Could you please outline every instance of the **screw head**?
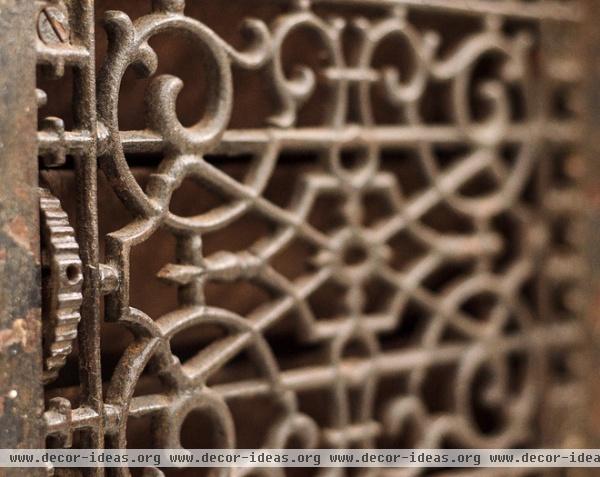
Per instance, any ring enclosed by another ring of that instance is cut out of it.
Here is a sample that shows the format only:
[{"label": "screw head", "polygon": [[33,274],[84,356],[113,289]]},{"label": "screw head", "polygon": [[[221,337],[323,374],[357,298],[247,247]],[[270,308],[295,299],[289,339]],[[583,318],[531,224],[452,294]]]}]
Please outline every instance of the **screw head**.
[{"label": "screw head", "polygon": [[70,35],[68,17],[65,10],[57,6],[52,5],[42,8],[39,14],[37,26],[39,38],[46,44],[63,44],[68,42]]}]

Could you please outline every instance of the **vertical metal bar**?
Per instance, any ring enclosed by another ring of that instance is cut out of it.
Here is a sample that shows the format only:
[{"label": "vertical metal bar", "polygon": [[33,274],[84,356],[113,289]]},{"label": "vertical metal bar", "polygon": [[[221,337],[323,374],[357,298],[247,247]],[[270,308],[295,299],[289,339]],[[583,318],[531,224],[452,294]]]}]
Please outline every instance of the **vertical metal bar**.
[{"label": "vertical metal bar", "polygon": [[[101,346],[100,342],[101,328],[99,308],[100,293],[99,278],[98,218],[97,213],[97,143],[93,139],[84,152],[76,157],[77,191],[77,208],[78,238],[84,270],[83,302],[81,310],[82,320],[79,328],[80,338],[80,371],[82,391],[84,398],[83,404],[93,409],[99,416],[103,416],[103,404],[100,354]],[[86,0],[72,3],[77,20],[76,33],[89,54],[86,64],[75,70],[75,119],[79,127],[90,132],[92,138],[97,138],[96,101],[94,7],[94,0]],[[91,448],[104,448],[104,432],[102,418],[95,427],[89,429],[84,446]],[[85,468],[86,475],[98,477],[104,475],[104,470],[100,468]]]},{"label": "vertical metal bar", "polygon": [[[0,0],[0,107],[0,448],[38,448],[44,446],[42,419],[43,406],[42,393],[40,266],[39,241],[39,211],[37,185],[35,71],[35,45],[34,2],[15,0]],[[6,469],[4,476],[43,475],[43,469]]]},{"label": "vertical metal bar", "polygon": [[[580,94],[582,89],[582,67],[584,62],[572,53],[580,47],[581,24],[546,21],[541,23],[541,39],[542,43],[541,66],[544,70],[544,104],[547,121],[557,117],[557,99],[561,99],[574,124],[582,126],[582,107]],[[577,394],[573,393],[568,402],[555,397],[552,391],[552,376],[548,375],[542,390],[546,395],[543,404],[543,414],[555,418],[544,420],[542,431],[544,442],[557,447],[582,447],[587,441],[587,411],[589,407],[589,389],[590,363],[589,357],[590,341],[583,340],[577,357],[571,358],[570,366],[579,384]],[[559,192],[571,194],[576,197],[581,191],[581,180],[576,170],[581,157],[580,141],[564,142],[555,140],[547,142],[539,163],[542,179],[538,189],[540,207],[538,213],[550,227],[560,222],[569,230],[581,230],[583,216],[580,209],[551,206],[547,195]],[[550,265],[554,257],[560,253],[557,246],[549,249],[540,278],[540,318],[546,320],[560,320],[561,311],[554,305],[553,294],[557,284],[556,274]],[[570,285],[572,295],[579,292],[586,282],[583,268],[578,272],[573,272]],[[582,245],[571,231],[568,245],[579,253]],[[559,184],[556,176],[558,169],[569,179]],[[557,421],[564,430],[559,434],[556,430]],[[578,306],[578,313],[584,310],[583,304]],[[584,317],[579,317],[585,330]]]},{"label": "vertical metal bar", "polygon": [[[588,317],[593,333],[592,337],[594,345],[592,349],[593,369],[597,369],[597,365],[600,360],[600,321],[598,317],[598,312],[600,301],[600,247],[597,242],[600,234],[600,90],[598,86],[600,79],[600,30],[598,26],[600,19],[600,3],[595,0],[587,0],[585,4],[586,10],[583,35],[583,53],[585,58],[584,83],[584,91],[583,102],[585,106],[585,114],[586,124],[583,144],[587,173],[584,187],[586,195],[586,215],[588,227],[587,233],[586,250],[589,259],[590,277],[586,293],[589,298]],[[598,399],[591,399],[589,413],[590,421],[591,445],[600,442],[600,403]],[[600,378],[597,373],[591,373],[589,377],[591,391],[595,397],[600,393]]]}]

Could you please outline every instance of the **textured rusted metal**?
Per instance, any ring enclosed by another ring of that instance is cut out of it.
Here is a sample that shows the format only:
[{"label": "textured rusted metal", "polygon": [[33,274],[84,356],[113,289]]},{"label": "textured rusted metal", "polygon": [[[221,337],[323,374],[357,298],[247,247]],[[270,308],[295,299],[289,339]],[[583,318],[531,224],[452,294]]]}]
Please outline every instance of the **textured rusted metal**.
[{"label": "textured rusted metal", "polygon": [[[585,247],[586,254],[589,258],[590,270],[590,279],[585,289],[589,298],[588,317],[594,343],[598,343],[600,336],[600,322],[598,318],[598,305],[600,301],[600,248],[597,243],[600,235],[600,164],[598,160],[600,152],[600,139],[596,132],[600,126],[600,97],[598,86],[600,79],[600,32],[597,27],[600,16],[600,4],[591,0],[584,3],[586,7],[586,19],[581,37],[583,45],[582,52],[586,59],[584,70],[583,94],[582,99],[586,119],[585,138],[582,145],[585,153],[586,178],[582,185],[586,196],[584,212],[589,225],[586,236]],[[594,399],[588,411],[591,423],[593,442],[599,442],[600,438],[599,428],[600,418],[600,408],[598,404],[598,400]],[[600,391],[600,379],[594,372],[589,378],[590,387],[595,397]],[[592,348],[594,365],[600,362],[600,349],[597,345]]]},{"label": "textured rusted metal", "polygon": [[[44,175],[75,225],[83,266],[83,303],[74,365],[46,386],[46,426],[53,445],[93,447],[186,446],[186,422],[194,422],[202,438],[216,446],[423,446],[491,447],[585,445],[585,334],[581,285],[585,270],[580,239],[581,150],[580,58],[568,54],[583,15],[578,2],[483,0],[316,0],[212,3],[156,0],[150,9],[127,4],[107,11],[107,1],[37,1],[38,60],[45,85],[73,76],[73,119],[51,116],[39,124],[38,141]],[[95,12],[102,15],[108,46],[96,77]],[[169,37],[184,37],[194,52],[169,63],[177,49],[165,52],[160,45]],[[162,63],[183,71],[182,63],[195,61],[204,69],[185,84]],[[131,81],[146,81],[143,108],[136,110],[128,96]],[[205,90],[205,104],[177,104],[191,90]],[[152,290],[176,291],[177,299],[160,301],[152,310]],[[553,418],[569,410],[568,430]],[[258,95],[240,111],[240,95]],[[40,107],[53,99],[39,88]],[[87,469],[87,474],[104,475],[104,469]],[[246,28],[246,46],[236,35]],[[125,117],[143,127],[125,127]]]},{"label": "textured rusted metal", "polygon": [[42,238],[43,339],[44,359],[44,379],[47,381],[55,379],[71,352],[77,336],[77,329],[80,319],[80,310],[82,303],[82,264],[79,255],[79,247],[75,239],[75,233],[58,199],[45,189],[40,188],[40,205],[41,219],[40,230]]},{"label": "textured rusted metal", "polygon": [[[44,444],[43,407],[43,391],[41,367],[40,265],[39,242],[35,116],[35,50],[31,40],[35,30],[33,11],[29,2],[14,0],[0,0],[0,106],[0,448],[36,448]],[[13,476],[44,475],[41,471],[33,469],[13,469],[0,474]]]}]

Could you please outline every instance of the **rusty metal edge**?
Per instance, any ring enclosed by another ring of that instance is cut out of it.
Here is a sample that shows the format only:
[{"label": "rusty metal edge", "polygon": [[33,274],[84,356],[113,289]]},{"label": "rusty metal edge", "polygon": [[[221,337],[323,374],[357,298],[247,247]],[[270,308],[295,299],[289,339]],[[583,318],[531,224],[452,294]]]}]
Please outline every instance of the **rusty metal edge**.
[{"label": "rusty metal edge", "polygon": [[[585,196],[586,239],[585,252],[588,259],[588,285],[585,291],[588,297],[587,318],[590,330],[591,352],[591,370],[588,383],[590,395],[594,398],[600,390],[600,377],[596,371],[600,362],[600,321],[599,317],[600,295],[600,244],[598,240],[600,236],[600,160],[600,137],[597,133],[600,129],[600,90],[597,85],[600,80],[600,31],[597,26],[600,21],[600,3],[595,0],[584,0],[585,19],[581,36],[581,49],[584,56],[584,76],[582,101],[584,108],[585,125],[582,146],[582,150],[585,160],[586,178],[583,184]],[[600,434],[598,430],[600,422],[600,404],[597,399],[591,398],[589,416],[590,447],[597,446],[600,441]]]},{"label": "rusty metal edge", "polygon": [[[37,188],[38,175],[36,133],[34,2],[18,0],[0,0],[0,310],[0,448],[35,448],[44,446],[42,421],[43,403],[41,345],[39,222],[39,212]],[[42,469],[4,469],[0,474],[10,476],[43,475]]]}]

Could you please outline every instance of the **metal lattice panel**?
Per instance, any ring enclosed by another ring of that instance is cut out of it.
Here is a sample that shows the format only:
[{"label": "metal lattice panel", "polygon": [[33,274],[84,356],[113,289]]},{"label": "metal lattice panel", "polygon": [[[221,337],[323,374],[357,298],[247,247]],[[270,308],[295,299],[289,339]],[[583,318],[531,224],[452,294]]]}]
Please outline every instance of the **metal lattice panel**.
[{"label": "metal lattice panel", "polygon": [[[580,14],[575,3],[546,1],[338,0],[196,2],[160,0],[130,3],[75,0],[38,2],[39,105],[42,116],[53,84],[73,83],[73,120],[45,118],[38,134],[44,179],[71,212],[83,263],[83,304],[77,345],[59,379],[47,385],[47,429],[50,445],[94,447],[179,447],[188,443],[185,428],[189,419],[205,430],[202,443],[223,447],[315,447],[499,447],[580,444],[576,430],[584,397],[579,382],[582,331],[577,320],[582,305],[576,287],[584,268],[578,250],[577,180],[582,169],[575,146],[580,126],[573,92],[580,78],[579,65],[566,45],[548,44],[576,27]],[[184,81],[160,66],[199,60],[202,70]],[[194,53],[161,50],[161,41],[180,35]],[[94,16],[103,16],[108,48],[97,71],[95,55],[104,56]],[[135,81],[145,82],[143,109],[130,105]],[[204,104],[190,106],[177,99],[195,89],[203,92]],[[178,295],[152,306],[154,290]],[[571,425],[558,429],[568,403]],[[183,122],[179,119],[182,110],[194,114]],[[244,28],[249,35],[245,42],[236,36]],[[267,100],[253,99],[259,90]],[[488,475],[508,475],[504,469]]]}]

